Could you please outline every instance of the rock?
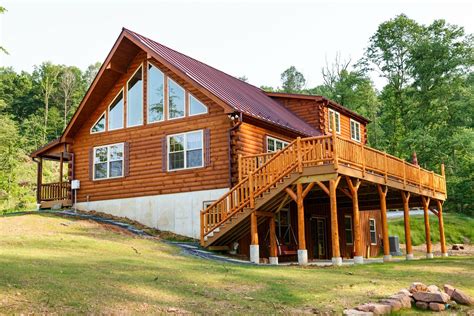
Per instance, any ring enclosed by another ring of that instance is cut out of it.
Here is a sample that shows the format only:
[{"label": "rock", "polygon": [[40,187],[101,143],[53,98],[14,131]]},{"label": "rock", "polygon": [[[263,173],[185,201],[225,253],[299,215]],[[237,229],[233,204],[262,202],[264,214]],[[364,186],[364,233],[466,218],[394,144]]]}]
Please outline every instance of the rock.
[{"label": "rock", "polygon": [[398,300],[401,304],[403,309],[404,308],[411,308],[411,297],[407,295],[401,294],[397,294],[390,296],[389,300],[390,299],[393,299]]},{"label": "rock", "polygon": [[412,293],[406,289],[404,289],[400,290],[397,294],[401,294],[406,295],[411,297],[412,295]]},{"label": "rock", "polygon": [[454,244],[452,246],[452,250],[459,250],[460,249],[459,246],[460,245]]},{"label": "rock", "polygon": [[343,315],[352,316],[350,315],[355,315],[370,316],[375,315],[371,312],[367,312],[361,311],[354,309],[347,309],[343,311]]},{"label": "rock", "polygon": [[425,292],[417,292],[413,294],[414,299],[418,302],[419,301],[430,303],[431,302],[446,303],[448,302],[450,298],[448,294],[440,292],[435,293]]},{"label": "rock", "polygon": [[456,289],[452,286],[448,284],[445,284],[443,287],[446,294],[449,294],[447,295],[452,296],[452,294],[455,290]]},{"label": "rock", "polygon": [[432,302],[430,303],[429,304],[429,309],[433,311],[438,311],[436,312],[444,311],[446,309],[444,304],[437,303],[433,302]]},{"label": "rock", "polygon": [[377,303],[367,303],[356,307],[357,310],[367,312],[371,312],[376,315],[382,315],[389,314],[391,313],[391,309],[390,305],[388,305]]},{"label": "rock", "polygon": [[429,305],[427,304],[429,303],[418,301],[420,302],[416,302],[416,304],[415,304],[417,308],[425,310],[427,310]]},{"label": "rock", "polygon": [[419,292],[423,292],[427,291],[427,286],[424,284],[420,282],[413,282],[409,289],[409,292],[414,293]]},{"label": "rock", "polygon": [[395,299],[385,299],[379,302],[384,305],[388,305],[391,307],[391,311],[393,312],[398,311],[402,309],[402,304],[399,300]]},{"label": "rock", "polygon": [[440,289],[435,285],[429,285],[427,288],[428,292],[435,293],[440,292]]},{"label": "rock", "polygon": [[472,310],[467,311],[466,315],[469,316],[474,316],[474,309]]},{"label": "rock", "polygon": [[474,299],[465,293],[458,289],[455,289],[450,298],[459,304],[461,304],[470,306],[474,305]]}]

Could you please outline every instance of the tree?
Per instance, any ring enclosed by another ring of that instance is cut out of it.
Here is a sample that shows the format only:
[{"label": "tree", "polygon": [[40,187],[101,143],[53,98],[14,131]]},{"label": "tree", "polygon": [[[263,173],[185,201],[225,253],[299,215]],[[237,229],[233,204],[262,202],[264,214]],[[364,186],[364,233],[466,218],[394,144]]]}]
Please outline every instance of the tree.
[{"label": "tree", "polygon": [[64,98],[64,105],[63,109],[64,113],[63,119],[64,117],[64,128],[66,128],[67,122],[68,110],[69,110],[68,106],[73,93],[76,86],[76,78],[73,72],[68,68],[66,68],[62,74],[60,80],[60,88],[63,94]]},{"label": "tree", "polygon": [[287,69],[281,74],[282,88],[283,92],[290,93],[300,93],[306,85],[306,81],[303,75],[303,74],[296,70],[297,69],[293,66],[292,66]]},{"label": "tree", "polygon": [[[6,54],[8,54],[8,52],[4,47],[0,46],[0,52],[2,52]],[[0,14],[4,14],[6,11],[6,9],[4,7],[0,6]]]},{"label": "tree", "polygon": [[100,62],[96,62],[96,63],[89,65],[87,69],[85,71],[83,77],[83,79],[85,82],[86,89],[91,85],[99,70],[102,64]]}]

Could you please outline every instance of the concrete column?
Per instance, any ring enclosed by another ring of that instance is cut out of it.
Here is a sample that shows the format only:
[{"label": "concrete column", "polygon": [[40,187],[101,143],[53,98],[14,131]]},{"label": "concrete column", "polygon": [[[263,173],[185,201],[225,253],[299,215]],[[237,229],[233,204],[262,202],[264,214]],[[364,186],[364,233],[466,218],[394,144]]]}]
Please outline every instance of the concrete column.
[{"label": "concrete column", "polygon": [[259,250],[259,246],[258,244],[256,245],[250,245],[250,261],[253,263],[259,264],[260,263]]}]

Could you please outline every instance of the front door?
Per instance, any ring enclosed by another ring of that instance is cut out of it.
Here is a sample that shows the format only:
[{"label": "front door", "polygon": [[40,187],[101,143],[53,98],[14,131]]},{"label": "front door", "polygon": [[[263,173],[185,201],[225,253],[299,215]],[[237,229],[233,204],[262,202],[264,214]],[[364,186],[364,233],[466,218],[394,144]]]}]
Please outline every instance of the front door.
[{"label": "front door", "polygon": [[327,235],[326,222],[326,218],[321,217],[313,218],[311,227],[312,237],[314,241],[314,247],[313,251],[315,259],[327,259]]}]

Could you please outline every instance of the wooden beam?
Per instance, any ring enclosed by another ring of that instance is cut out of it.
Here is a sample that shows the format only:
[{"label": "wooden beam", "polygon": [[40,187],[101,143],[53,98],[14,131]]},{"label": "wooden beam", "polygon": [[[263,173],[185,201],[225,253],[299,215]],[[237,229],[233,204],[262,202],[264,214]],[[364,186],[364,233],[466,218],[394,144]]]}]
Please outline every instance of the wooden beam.
[{"label": "wooden beam", "polygon": [[428,198],[423,196],[421,197],[423,206],[424,214],[425,230],[426,250],[428,256],[432,253],[432,247],[430,233],[429,211],[430,198]]},{"label": "wooden beam", "polygon": [[122,67],[120,66],[115,63],[109,62],[106,67],[106,70],[108,70],[121,74],[125,74],[127,70],[125,67]]},{"label": "wooden beam", "polygon": [[331,222],[331,230],[332,252],[332,258],[340,258],[339,236],[338,231],[337,205],[336,192],[338,181],[334,180],[330,180],[329,183],[330,206]]},{"label": "wooden beam", "polygon": [[275,213],[263,211],[257,211],[255,212],[258,218],[259,217],[272,217],[273,219],[274,214]]},{"label": "wooden beam", "polygon": [[338,188],[339,190],[345,194],[348,198],[352,200],[352,195],[349,191],[344,188]]},{"label": "wooden beam", "polygon": [[287,194],[282,200],[278,207],[279,208],[277,208],[275,213],[277,213],[287,204],[288,200],[291,197]]},{"label": "wooden beam", "polygon": [[381,218],[382,226],[383,249],[386,260],[389,260],[390,256],[389,242],[388,233],[387,209],[386,202],[386,198],[388,191],[388,187],[384,185],[384,189],[382,189],[382,185],[378,184],[377,187],[379,195],[380,201]]},{"label": "wooden beam", "polygon": [[287,187],[286,189],[285,187],[285,191],[288,195],[289,196],[296,202],[298,201],[297,195],[294,192],[294,191]]},{"label": "wooden beam", "polygon": [[298,250],[306,250],[305,232],[304,213],[304,203],[303,190],[303,186],[300,182],[297,185],[297,208],[298,236]]},{"label": "wooden beam", "polygon": [[257,216],[255,211],[253,211],[250,215],[251,234],[251,245],[257,245],[259,244],[258,235],[258,231]]},{"label": "wooden beam", "polygon": [[316,184],[317,183],[311,182],[313,183],[309,183],[304,190],[302,194],[303,194],[303,198],[305,198]]},{"label": "wooden beam", "polygon": [[443,256],[447,256],[446,245],[444,229],[444,224],[442,206],[442,202],[439,200],[437,200],[438,214],[439,214],[438,219],[439,217],[439,229],[440,237],[441,251]]},{"label": "wooden beam", "polygon": [[326,185],[319,181],[316,181],[316,183],[327,195],[331,195],[330,194],[329,190]]},{"label": "wooden beam", "polygon": [[355,185],[350,177],[346,176],[346,181],[350,190],[352,198],[353,213],[354,245],[355,257],[363,257],[362,240],[362,232],[360,224],[360,216],[359,207],[358,192],[361,182],[358,178],[357,180],[356,178]]},{"label": "wooden beam", "polygon": [[61,152],[60,155],[60,159],[59,164],[60,162],[60,167],[59,178],[60,188],[62,188],[63,176],[63,164],[64,160],[63,156],[63,152]]},{"label": "wooden beam", "polygon": [[42,181],[42,174],[43,164],[43,160],[40,156],[38,159],[37,166],[37,202],[38,204],[41,203],[41,199]]},{"label": "wooden beam", "polygon": [[273,216],[268,219],[269,221],[269,227],[270,233],[269,231],[270,236],[269,241],[270,239],[270,252],[269,256],[272,257],[278,257],[277,248],[275,220]]},{"label": "wooden beam", "polygon": [[402,199],[403,199],[404,219],[405,236],[406,248],[406,252],[407,258],[409,258],[413,256],[412,244],[411,239],[411,232],[410,227],[409,210],[410,210],[409,206],[410,192],[401,191]]}]

